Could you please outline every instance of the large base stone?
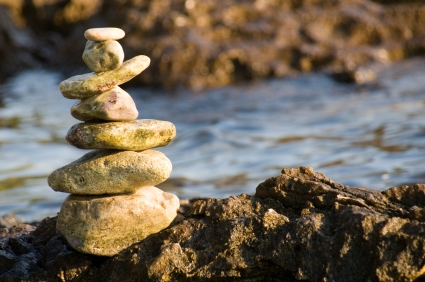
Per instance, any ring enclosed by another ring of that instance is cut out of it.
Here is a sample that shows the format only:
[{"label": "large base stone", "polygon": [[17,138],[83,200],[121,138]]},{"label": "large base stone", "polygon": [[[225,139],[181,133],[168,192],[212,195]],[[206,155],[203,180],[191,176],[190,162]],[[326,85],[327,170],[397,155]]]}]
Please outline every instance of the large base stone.
[{"label": "large base stone", "polygon": [[176,216],[179,205],[179,199],[174,195],[163,191],[155,187],[145,187],[139,189],[136,193],[132,194],[99,197],[95,196],[70,195],[63,204],[57,220],[57,229],[67,240],[72,247],[80,252],[103,256],[112,256],[136,242],[141,241],[149,235],[160,231],[170,225]]}]

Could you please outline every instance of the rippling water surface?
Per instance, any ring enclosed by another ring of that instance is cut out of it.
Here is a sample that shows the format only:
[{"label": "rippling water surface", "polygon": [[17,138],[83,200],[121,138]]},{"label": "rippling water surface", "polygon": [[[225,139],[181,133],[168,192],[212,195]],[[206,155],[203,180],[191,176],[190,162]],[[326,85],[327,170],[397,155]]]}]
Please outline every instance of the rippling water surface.
[{"label": "rippling water surface", "polygon": [[[380,190],[404,184],[425,182],[425,61],[413,60],[380,69],[376,83],[361,86],[340,84],[321,74],[311,74],[289,79],[264,81],[242,84],[238,86],[210,90],[195,94],[182,91],[167,94],[140,88],[129,89],[123,86],[135,99],[139,112],[139,119],[148,118],[172,121],[177,127],[177,137],[169,146],[159,149],[171,159],[173,166],[171,178],[158,187],[174,193],[181,198],[206,197],[225,197],[233,194],[248,193],[253,194],[257,185],[267,178],[279,175],[282,168],[287,167],[310,166],[336,181],[352,186],[364,186]],[[1,89],[5,104],[0,110],[0,214],[14,213],[27,221],[39,220],[46,216],[55,216],[67,194],[55,192],[48,187],[46,178],[54,170],[75,160],[87,152],[73,147],[63,139],[68,129],[78,121],[71,117],[68,110],[76,101],[64,99],[57,88],[62,78],[51,72],[32,71],[24,73],[8,81]]]}]

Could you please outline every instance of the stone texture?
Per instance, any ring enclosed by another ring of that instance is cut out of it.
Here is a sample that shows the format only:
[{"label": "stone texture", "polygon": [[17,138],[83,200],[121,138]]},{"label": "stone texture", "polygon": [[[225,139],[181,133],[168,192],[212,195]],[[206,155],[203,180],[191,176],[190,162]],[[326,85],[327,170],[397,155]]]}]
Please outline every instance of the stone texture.
[{"label": "stone texture", "polygon": [[150,235],[156,233],[170,225],[176,216],[179,208],[179,199],[174,195],[163,191],[155,187],[146,187],[140,189],[133,194],[126,195],[106,196],[101,197],[95,196],[70,195],[63,203],[57,220],[57,229],[67,240],[72,247],[80,252],[103,256],[113,256],[133,244],[144,239]]},{"label": "stone texture", "polygon": [[169,176],[172,169],[172,165],[170,161],[165,155],[160,152],[152,150],[148,150],[139,152],[127,151],[105,150],[95,150],[86,154],[79,159],[52,172],[48,178],[48,184],[53,190],[67,193],[96,195],[107,194],[111,194],[130,193],[141,187],[148,186],[154,186],[166,180]]},{"label": "stone texture", "polygon": [[99,42],[92,41],[88,40],[86,44],[82,57],[83,60],[89,68],[93,71],[97,73],[115,69],[121,66],[123,62],[124,58],[124,52],[122,46],[118,42],[114,40],[110,40]]},{"label": "stone texture", "polygon": [[[101,264],[103,261],[103,257],[89,256],[78,252],[72,249],[67,243],[64,237],[56,231],[56,218],[45,218],[37,229],[32,233],[17,237],[8,235],[15,232],[16,227],[10,228],[7,236],[3,237],[0,235],[0,266],[0,281],[4,282],[31,281],[72,281],[83,281],[89,277],[91,266],[97,263]],[[62,274],[57,271],[61,264],[67,269]],[[17,246],[26,246],[27,248],[17,248]],[[79,276],[83,279],[76,280]],[[8,259],[4,260],[6,254]],[[62,280],[58,277],[64,277]]]},{"label": "stone texture", "polygon": [[60,90],[64,97],[71,99],[84,99],[104,92],[111,89],[116,86],[126,82],[133,78],[147,68],[150,63],[150,59],[142,54],[124,62],[118,69],[107,71],[100,73],[91,73],[74,76],[60,83]]},{"label": "stone texture", "polygon": [[0,241],[0,281],[7,281],[135,281],[243,281],[247,282],[270,281],[344,281],[348,282],[367,281],[425,281],[425,220],[422,216],[425,185],[421,184],[393,188],[383,192],[361,188],[351,188],[335,182],[310,168],[302,167],[296,169],[284,169],[281,176],[270,178],[258,186],[255,196],[245,194],[224,199],[202,199],[192,201],[191,207],[184,217],[159,233],[150,235],[142,241],[133,245],[111,258],[84,255],[73,250],[55,231],[55,218],[44,220],[33,233],[11,240],[7,236]]},{"label": "stone texture", "polygon": [[94,41],[95,41],[118,40],[123,38],[125,36],[125,32],[121,29],[112,27],[107,27],[103,28],[95,28],[87,29],[84,34],[84,36],[87,40]]},{"label": "stone texture", "polygon": [[128,121],[135,120],[138,116],[138,112],[133,99],[129,94],[118,86],[117,86],[99,95],[96,95],[78,102],[71,108],[71,115],[75,118],[82,121],[98,120],[117,121]]},{"label": "stone texture", "polygon": [[142,119],[140,120],[120,122],[79,123],[71,127],[66,136],[67,141],[75,147],[83,149],[113,149],[138,151],[166,145],[170,143],[176,135],[176,130],[174,125],[170,122],[157,120]]}]

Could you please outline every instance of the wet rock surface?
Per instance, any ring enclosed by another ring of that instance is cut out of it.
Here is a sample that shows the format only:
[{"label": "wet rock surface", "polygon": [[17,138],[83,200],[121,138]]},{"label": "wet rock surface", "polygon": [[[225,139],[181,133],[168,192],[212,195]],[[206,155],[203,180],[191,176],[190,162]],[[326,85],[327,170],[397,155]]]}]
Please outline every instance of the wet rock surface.
[{"label": "wet rock surface", "polygon": [[283,169],[282,175],[268,179],[259,185],[254,196],[244,194],[223,199],[208,199],[194,200],[180,208],[180,215],[170,227],[139,242],[110,258],[82,254],[73,250],[55,230],[56,218],[47,218],[41,222],[35,231],[15,237],[2,233],[0,238],[0,281],[7,281],[128,281],[354,281],[423,281],[425,258],[425,226],[423,214],[423,204],[425,185],[421,184],[390,189],[382,192],[361,188],[351,188],[335,182],[310,168],[302,167],[296,169]]},{"label": "wet rock surface", "polygon": [[2,1],[0,7],[0,57],[3,63],[0,67],[2,77],[30,67],[45,66],[59,68],[68,74],[81,72],[85,67],[78,58],[85,42],[80,35],[87,28],[97,26],[114,26],[122,28],[128,35],[120,41],[129,57],[142,53],[150,57],[154,63],[145,74],[132,82],[153,86],[189,86],[195,88],[223,85],[256,78],[282,77],[305,71],[328,71],[340,80],[361,82],[373,79],[373,74],[358,68],[372,62],[387,62],[424,54],[425,46],[425,6],[423,1],[318,0],[296,1],[222,1],[174,0],[165,2],[161,0],[147,1],[48,1],[41,1]]}]

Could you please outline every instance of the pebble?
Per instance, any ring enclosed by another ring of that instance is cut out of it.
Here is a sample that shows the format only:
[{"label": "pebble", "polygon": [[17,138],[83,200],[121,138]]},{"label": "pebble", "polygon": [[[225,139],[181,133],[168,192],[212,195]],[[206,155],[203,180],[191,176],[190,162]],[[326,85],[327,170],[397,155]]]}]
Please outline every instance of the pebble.
[{"label": "pebble", "polygon": [[125,32],[122,29],[110,27],[105,27],[107,28],[92,28],[85,31],[84,36],[87,40],[96,41],[117,40],[121,39],[125,36]]},{"label": "pebble", "polygon": [[138,116],[138,112],[134,101],[129,94],[118,86],[115,87],[99,95],[96,95],[78,102],[73,106],[71,108],[71,115],[75,118],[82,121],[98,120],[115,121],[128,121],[135,120]]},{"label": "pebble", "polygon": [[156,233],[169,226],[172,221],[176,217],[179,206],[179,199],[174,195],[170,193],[164,192],[155,187],[145,187],[138,190],[133,194],[110,196],[107,195],[103,196],[71,195],[67,197],[61,208],[57,221],[57,229],[66,239],[71,246],[78,251],[89,254],[104,256],[113,256],[131,245],[144,239],[151,234]]},{"label": "pebble", "polygon": [[53,190],[67,193],[93,195],[131,193],[141,187],[154,186],[166,180],[170,175],[172,168],[171,162],[162,152],[151,150],[147,150],[139,152],[129,151],[105,150],[95,150],[86,154],[79,159],[52,172],[48,178],[48,184]]},{"label": "pebble", "polygon": [[74,76],[61,82],[59,86],[61,92],[65,98],[74,99],[83,99],[100,94],[118,85],[125,83],[139,74],[149,66],[150,62],[149,56],[140,55],[124,62],[119,68],[101,73],[90,73]]},{"label": "pebble", "polygon": [[176,134],[175,126],[171,122],[156,120],[142,119],[140,120],[121,122],[104,122],[82,123],[76,124],[70,128],[66,136],[66,140],[72,145],[81,149],[110,149],[138,151],[158,147],[165,146],[173,140]]},{"label": "pebble", "polygon": [[121,66],[123,62],[124,58],[124,52],[122,46],[118,42],[114,40],[110,40],[99,42],[89,40],[86,44],[82,57],[83,60],[89,68],[93,71],[97,73],[115,69]]}]

